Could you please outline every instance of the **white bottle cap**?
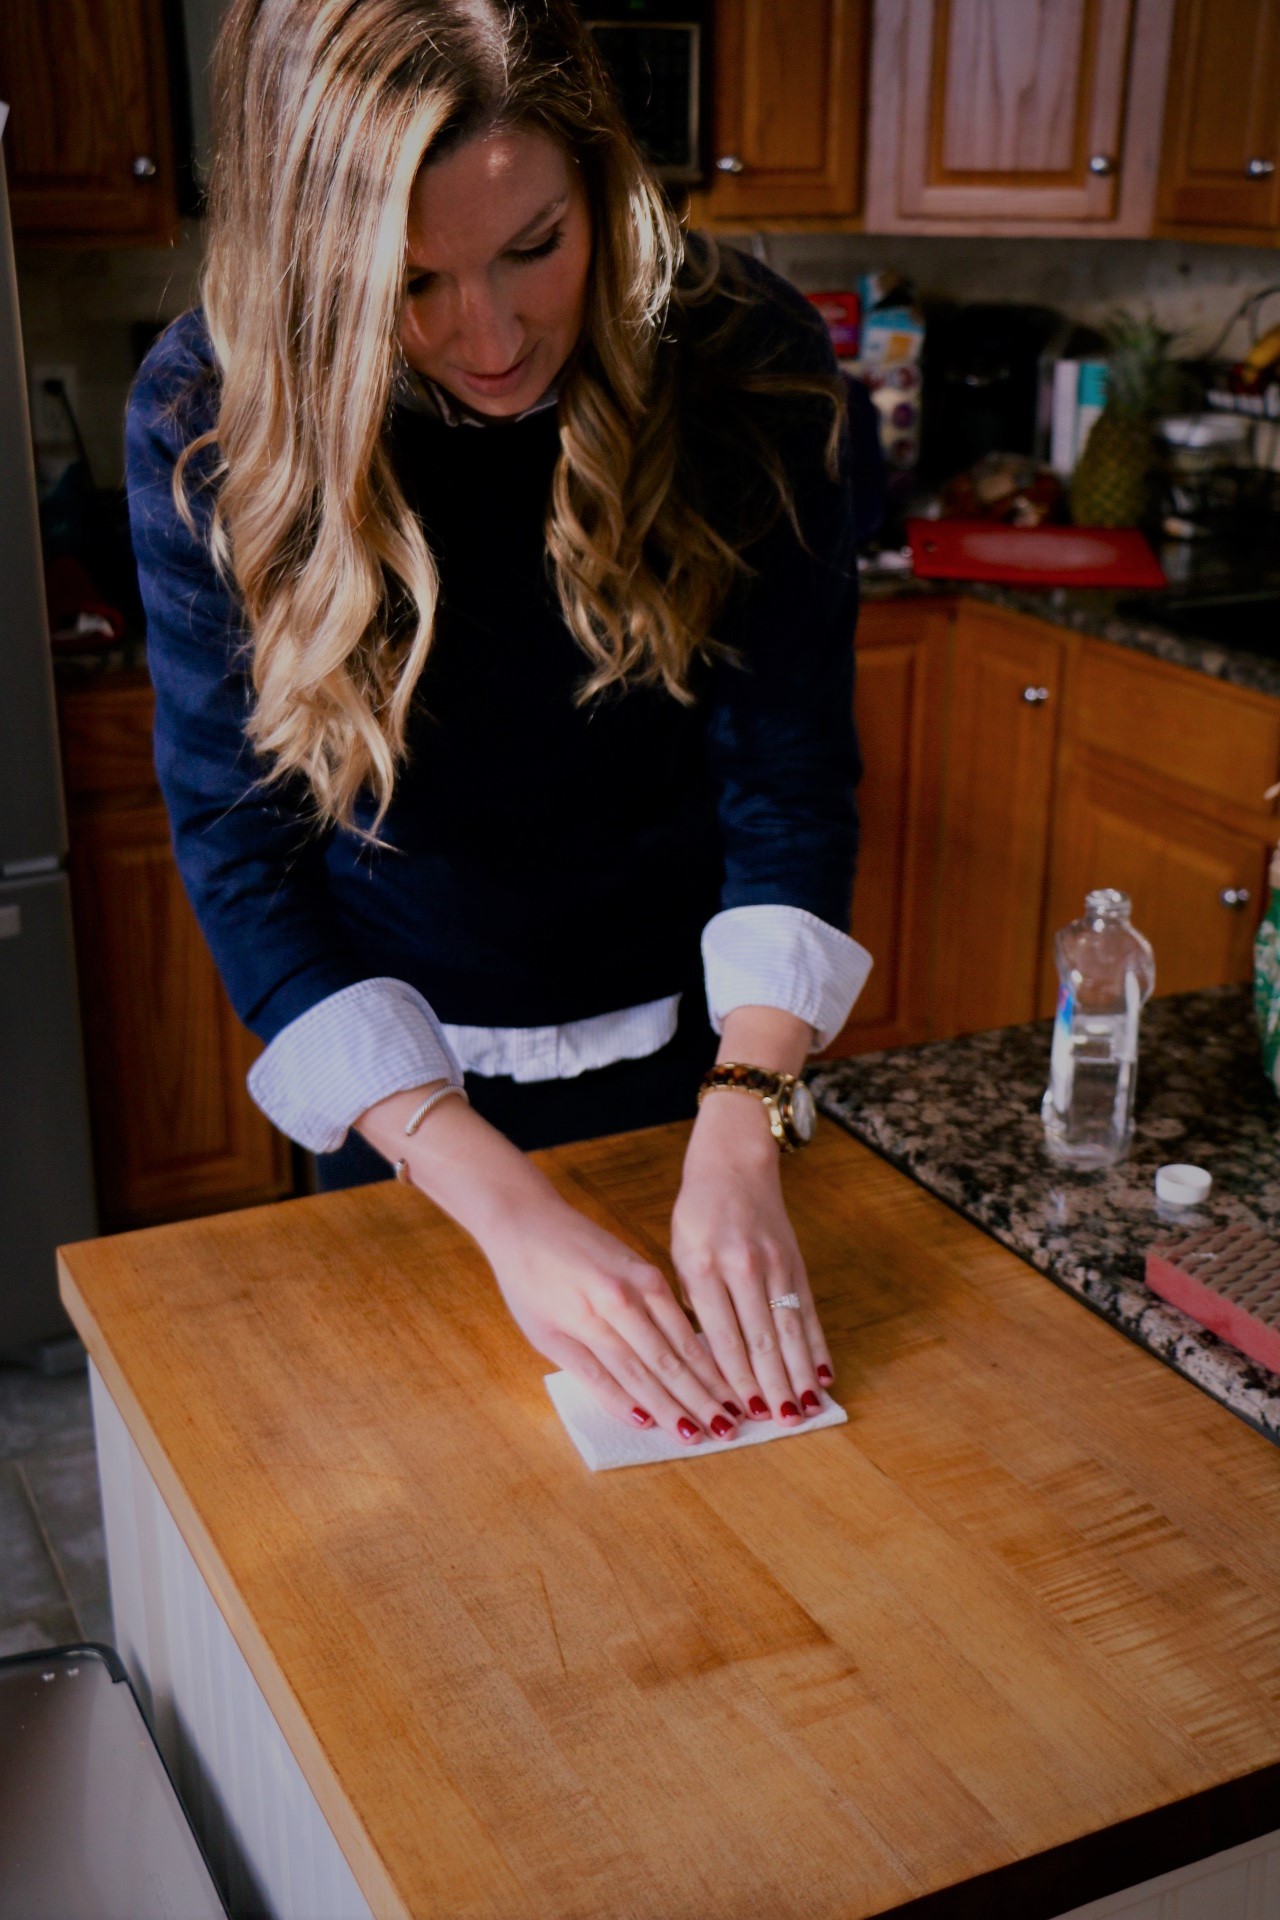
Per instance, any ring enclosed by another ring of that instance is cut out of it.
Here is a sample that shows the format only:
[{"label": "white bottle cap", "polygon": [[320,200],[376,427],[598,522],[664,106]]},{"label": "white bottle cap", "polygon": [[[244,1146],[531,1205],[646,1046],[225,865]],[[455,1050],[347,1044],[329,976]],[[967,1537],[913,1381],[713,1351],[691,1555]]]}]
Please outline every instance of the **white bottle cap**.
[{"label": "white bottle cap", "polygon": [[1204,1169],[1194,1165],[1173,1163],[1160,1167],[1155,1174],[1155,1190],[1158,1198],[1167,1203],[1180,1206],[1192,1206],[1200,1203],[1206,1199],[1212,1187],[1212,1175]]}]

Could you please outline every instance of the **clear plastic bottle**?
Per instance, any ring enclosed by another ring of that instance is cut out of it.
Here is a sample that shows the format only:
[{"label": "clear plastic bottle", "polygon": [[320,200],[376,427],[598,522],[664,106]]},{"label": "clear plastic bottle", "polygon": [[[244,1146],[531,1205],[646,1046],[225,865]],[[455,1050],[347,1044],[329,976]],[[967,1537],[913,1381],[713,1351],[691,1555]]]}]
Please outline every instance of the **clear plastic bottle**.
[{"label": "clear plastic bottle", "polygon": [[1127,1154],[1132,1139],[1140,1012],[1156,983],[1152,945],[1130,924],[1130,897],[1112,888],[1088,893],[1084,916],[1058,931],[1054,949],[1060,982],[1052,1045],[1050,1082],[1041,1107],[1048,1154],[1057,1162],[1084,1169],[1113,1165]]}]

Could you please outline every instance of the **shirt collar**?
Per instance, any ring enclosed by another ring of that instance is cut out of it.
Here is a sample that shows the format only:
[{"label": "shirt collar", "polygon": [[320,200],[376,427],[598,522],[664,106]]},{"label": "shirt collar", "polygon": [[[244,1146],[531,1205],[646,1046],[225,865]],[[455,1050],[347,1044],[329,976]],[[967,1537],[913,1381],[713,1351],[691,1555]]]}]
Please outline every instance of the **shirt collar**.
[{"label": "shirt collar", "polygon": [[554,382],[539,399],[515,416],[491,417],[473,412],[437,383],[417,374],[402,360],[397,376],[393,393],[393,402],[409,411],[436,418],[446,425],[484,427],[519,422],[558,406],[559,386]]}]

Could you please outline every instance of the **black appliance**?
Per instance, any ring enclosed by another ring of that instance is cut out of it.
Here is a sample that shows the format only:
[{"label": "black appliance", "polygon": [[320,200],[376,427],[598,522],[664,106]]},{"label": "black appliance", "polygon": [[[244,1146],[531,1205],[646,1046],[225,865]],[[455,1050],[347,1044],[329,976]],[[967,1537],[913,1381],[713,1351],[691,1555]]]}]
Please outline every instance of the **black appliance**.
[{"label": "black appliance", "polygon": [[596,39],[602,59],[613,80],[629,124],[661,179],[687,186],[699,183],[706,175],[705,135],[709,64],[710,0],[615,0],[613,5],[581,5],[579,9]]},{"label": "black appliance", "polygon": [[1065,331],[1062,315],[1041,306],[994,303],[953,304],[931,303],[926,307],[926,334],[923,361],[923,426],[919,476],[934,485],[966,470],[985,454],[998,451],[1031,454],[1035,451],[1040,357]]}]

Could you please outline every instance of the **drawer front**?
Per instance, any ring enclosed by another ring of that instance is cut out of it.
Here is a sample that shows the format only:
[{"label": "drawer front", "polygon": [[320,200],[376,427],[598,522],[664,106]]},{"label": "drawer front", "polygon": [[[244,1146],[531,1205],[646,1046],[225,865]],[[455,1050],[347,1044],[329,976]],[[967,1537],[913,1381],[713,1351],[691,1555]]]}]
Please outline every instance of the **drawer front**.
[{"label": "drawer front", "polygon": [[1280,702],[1251,695],[1194,672],[1122,650],[1108,643],[1089,643],[1082,649],[1073,730],[1078,741],[1255,813],[1263,811],[1263,793],[1280,775]]}]

